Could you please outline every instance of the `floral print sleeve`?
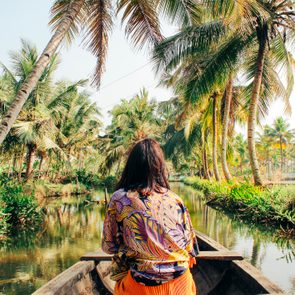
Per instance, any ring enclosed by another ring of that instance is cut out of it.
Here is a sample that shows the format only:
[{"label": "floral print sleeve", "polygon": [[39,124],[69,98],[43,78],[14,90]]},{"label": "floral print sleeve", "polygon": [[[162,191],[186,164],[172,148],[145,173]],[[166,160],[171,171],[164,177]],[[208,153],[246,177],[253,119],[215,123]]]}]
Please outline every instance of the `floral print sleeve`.
[{"label": "floral print sleeve", "polygon": [[196,257],[199,252],[199,248],[198,245],[195,231],[193,227],[189,212],[187,208],[185,206],[184,219],[184,223],[186,227],[187,227],[189,231],[189,235],[188,239],[190,242],[187,247],[187,250],[191,257]]},{"label": "floral print sleeve", "polygon": [[116,211],[115,202],[111,201],[108,206],[104,222],[103,231],[102,247],[103,251],[109,254],[114,254],[118,253],[120,245],[120,241],[118,239],[118,232],[119,226],[116,220]]}]

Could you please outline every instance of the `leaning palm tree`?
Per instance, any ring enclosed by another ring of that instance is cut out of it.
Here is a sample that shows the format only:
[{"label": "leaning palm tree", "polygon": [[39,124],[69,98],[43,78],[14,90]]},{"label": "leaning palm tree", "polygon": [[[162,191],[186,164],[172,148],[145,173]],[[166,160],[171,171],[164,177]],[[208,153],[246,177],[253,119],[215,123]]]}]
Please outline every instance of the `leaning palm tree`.
[{"label": "leaning palm tree", "polygon": [[[58,62],[57,54],[51,58],[49,65],[44,70],[38,81],[36,89],[30,94],[26,103],[18,119],[12,128],[11,136],[19,147],[23,145],[27,147],[26,168],[26,178],[28,179],[31,174],[35,156],[38,149],[41,146],[48,148],[56,147],[52,137],[54,130],[54,125],[50,116],[50,114],[44,103],[46,99],[50,94],[52,75],[56,69]],[[13,66],[11,70],[3,64],[1,65],[5,74],[9,76],[10,93],[9,97],[13,98],[13,94],[17,93],[19,89],[34,67],[38,58],[37,48],[22,39],[22,46],[21,50],[11,53],[11,58]],[[12,141],[8,138],[7,138],[8,142]]]},{"label": "leaning palm tree", "polygon": [[[94,75],[94,83],[99,87],[107,52],[109,35],[112,28],[113,21],[112,14],[113,9],[110,0],[103,1],[95,0],[55,0],[52,9],[52,18],[49,24],[53,25],[54,33],[52,37],[38,60],[33,70],[22,85],[17,93],[13,102],[6,113],[1,119],[0,128],[0,144],[2,143],[16,119],[28,97],[35,87],[37,82],[41,76],[43,71],[65,37],[70,41],[82,30],[85,32],[84,41],[89,50],[97,57],[97,64]],[[154,45],[163,39],[160,29],[158,15],[162,13],[167,16],[174,22],[183,25],[196,21],[199,17],[197,5],[193,0],[184,1],[164,0],[159,1],[151,0],[147,1],[141,0],[136,1],[124,0],[117,1],[117,13],[122,13],[122,20],[126,25],[126,33],[131,39],[136,46],[143,47],[145,44]]]}]

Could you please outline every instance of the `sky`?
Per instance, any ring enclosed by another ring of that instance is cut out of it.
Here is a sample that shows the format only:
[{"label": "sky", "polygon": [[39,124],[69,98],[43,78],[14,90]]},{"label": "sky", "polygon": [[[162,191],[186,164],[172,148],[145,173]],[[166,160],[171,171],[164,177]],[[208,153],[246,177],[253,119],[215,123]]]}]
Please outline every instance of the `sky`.
[{"label": "sky", "polygon": [[[155,98],[160,101],[169,99],[173,95],[172,91],[162,87],[156,87],[159,83],[159,77],[156,77],[153,69],[153,65],[146,50],[140,51],[135,49],[129,41],[124,37],[124,30],[121,26],[120,22],[116,21],[110,41],[105,73],[102,79],[102,84],[99,91],[89,86],[87,89],[91,94],[92,99],[96,102],[101,110],[105,124],[111,122],[107,112],[123,98],[129,99],[143,87],[147,88],[151,98]],[[0,0],[1,5],[0,18],[0,61],[9,67],[9,52],[13,50],[19,50],[21,43],[21,38],[29,41],[37,46],[40,53],[43,50],[50,38],[51,34],[48,24],[49,18],[49,11],[53,1],[47,0],[16,0],[10,1]],[[63,46],[60,51],[61,55],[61,62],[56,73],[55,78],[57,80],[63,79],[73,81],[90,78],[95,66],[96,60],[81,44],[81,39],[79,38],[69,47]],[[268,116],[263,123],[271,124],[276,117],[283,115],[288,121],[293,129],[295,126],[295,89],[291,96],[292,113],[291,117],[284,114],[284,105],[279,101],[273,103]],[[165,23],[164,30],[165,34],[170,34],[176,30]],[[245,133],[245,129],[239,127],[237,131]]]}]

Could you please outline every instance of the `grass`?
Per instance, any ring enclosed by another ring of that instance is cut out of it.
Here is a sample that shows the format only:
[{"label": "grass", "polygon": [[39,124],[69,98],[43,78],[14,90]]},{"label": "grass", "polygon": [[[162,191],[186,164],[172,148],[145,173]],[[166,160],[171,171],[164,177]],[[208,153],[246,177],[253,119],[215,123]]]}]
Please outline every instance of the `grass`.
[{"label": "grass", "polygon": [[217,207],[224,209],[232,213],[238,214],[238,216],[251,222],[269,225],[273,225],[280,228],[287,233],[294,234],[295,218],[295,185],[283,186],[261,187],[256,187],[250,183],[245,182],[241,183],[231,182],[219,182],[202,179],[195,177],[188,177],[183,181],[187,184],[203,192],[208,204]]}]

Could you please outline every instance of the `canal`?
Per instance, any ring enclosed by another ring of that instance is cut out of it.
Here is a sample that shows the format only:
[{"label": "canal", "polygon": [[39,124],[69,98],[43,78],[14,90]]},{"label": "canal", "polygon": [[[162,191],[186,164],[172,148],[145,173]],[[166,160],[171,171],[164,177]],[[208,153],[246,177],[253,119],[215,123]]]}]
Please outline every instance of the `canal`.
[{"label": "canal", "polygon": [[[25,295],[30,294],[35,290],[77,261],[82,254],[99,248],[101,243],[101,236],[105,206],[94,203],[88,202],[89,196],[82,196],[51,200],[47,202],[45,224],[39,232],[18,232],[14,234],[11,240],[0,249],[0,295]],[[294,241],[286,240],[282,238],[274,237],[270,231],[260,230],[255,226],[247,225],[205,205],[200,193],[187,186],[177,183],[173,183],[173,190],[181,196],[189,209],[194,226],[197,230],[204,233],[231,250],[238,251],[251,263],[261,270],[266,276],[290,294],[295,294],[295,258]],[[103,192],[97,191],[93,193],[92,198],[103,198]]]}]

